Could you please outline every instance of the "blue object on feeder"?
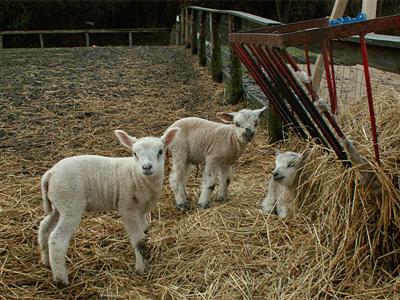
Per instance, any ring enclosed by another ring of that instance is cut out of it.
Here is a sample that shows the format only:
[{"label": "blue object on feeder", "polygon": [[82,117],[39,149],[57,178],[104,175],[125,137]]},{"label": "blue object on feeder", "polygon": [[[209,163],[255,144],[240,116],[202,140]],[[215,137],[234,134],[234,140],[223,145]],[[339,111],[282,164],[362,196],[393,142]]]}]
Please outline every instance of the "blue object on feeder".
[{"label": "blue object on feeder", "polygon": [[331,19],[329,21],[329,25],[332,26],[359,22],[367,20],[367,16],[365,13],[361,12],[354,18],[352,18],[348,16],[343,18]]}]

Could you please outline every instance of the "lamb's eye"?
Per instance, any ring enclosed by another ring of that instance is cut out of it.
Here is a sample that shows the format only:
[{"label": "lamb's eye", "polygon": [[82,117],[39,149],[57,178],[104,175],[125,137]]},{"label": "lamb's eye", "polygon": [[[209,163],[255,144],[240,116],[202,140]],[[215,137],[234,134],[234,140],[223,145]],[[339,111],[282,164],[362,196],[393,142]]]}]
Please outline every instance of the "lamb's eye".
[{"label": "lamb's eye", "polygon": [[235,126],[238,127],[240,127],[240,124],[237,122],[235,122]]},{"label": "lamb's eye", "polygon": [[161,156],[163,154],[163,150],[161,148],[158,153],[158,156]]},{"label": "lamb's eye", "polygon": [[136,159],[137,158],[138,158],[137,154],[135,152],[133,153]]},{"label": "lamb's eye", "polygon": [[259,126],[258,125],[258,121],[255,121],[255,127]]},{"label": "lamb's eye", "polygon": [[294,167],[296,163],[297,162],[292,162],[288,164],[288,168]]}]

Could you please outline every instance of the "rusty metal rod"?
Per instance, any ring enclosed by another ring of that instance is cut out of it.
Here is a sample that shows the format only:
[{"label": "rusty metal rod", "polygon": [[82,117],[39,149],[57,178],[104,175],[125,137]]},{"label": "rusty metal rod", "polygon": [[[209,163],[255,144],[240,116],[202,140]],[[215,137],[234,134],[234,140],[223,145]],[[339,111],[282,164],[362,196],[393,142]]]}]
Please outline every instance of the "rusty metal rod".
[{"label": "rusty metal rod", "polygon": [[336,112],[336,103],[334,94],[333,87],[332,79],[329,64],[329,57],[328,59],[329,53],[326,39],[325,41],[324,39],[321,44],[321,54],[323,58],[324,62],[325,74],[328,87],[329,94],[331,107],[331,112],[335,114]]},{"label": "rusty metal rod", "polygon": [[[285,62],[285,56],[278,49],[274,48],[271,54],[277,56],[275,61],[279,64],[282,73],[284,73],[290,85],[296,93],[299,100],[308,112],[312,119],[316,124],[329,144],[341,160],[347,161],[347,157],[342,147],[338,141],[335,136],[327,125],[314,105],[303,89],[294,77],[293,73],[289,69]],[[345,165],[348,165],[348,162],[344,162]]]},{"label": "rusty metal rod", "polygon": [[256,47],[255,45],[250,45],[249,47],[253,54],[272,80],[275,82],[274,87],[281,96],[282,100],[286,99],[286,101],[297,116],[305,126],[311,137],[319,136],[321,142],[324,142],[317,129],[312,122],[308,119],[305,111],[296,99],[296,96],[292,93],[290,89],[287,89],[287,85],[282,75],[278,70],[274,68],[275,63],[270,60],[265,49]]},{"label": "rusty metal rod", "polygon": [[[345,136],[337,122],[337,121],[334,115],[332,115],[329,111],[325,111],[324,114],[330,123],[337,133],[339,137],[343,138]],[[295,71],[299,71],[300,70],[297,64],[293,58],[286,50],[282,50],[281,53],[282,54],[286,57],[287,61],[292,67]],[[313,100],[314,101],[315,101],[319,98],[314,89],[311,83],[307,83],[303,84],[305,85]]]},{"label": "rusty metal rod", "polygon": [[380,164],[380,156],[376,124],[373,101],[369,70],[368,57],[366,44],[365,39],[365,34],[361,32],[360,37],[360,43],[362,55],[364,69],[366,89],[367,93],[369,111],[370,115],[371,130],[372,130],[373,145],[375,156],[376,161]]},{"label": "rusty metal rod", "polygon": [[334,98],[336,111],[334,112],[337,114],[339,109],[338,104],[337,92],[335,74],[333,57],[332,44],[332,40],[329,40],[328,46],[329,52],[329,60],[331,69],[331,73],[333,86]]},{"label": "rusty metal rod", "polygon": [[311,73],[310,61],[309,57],[309,53],[308,44],[304,44],[304,49],[306,61],[307,71],[308,76],[311,77],[312,74]]},{"label": "rusty metal rod", "polygon": [[244,47],[232,42],[233,48],[244,64],[253,78],[267,97],[269,101],[272,106],[278,113],[286,124],[292,124],[297,127],[300,127],[296,120],[292,118],[287,107],[281,102],[277,96],[272,93],[273,89],[271,83],[267,79],[260,68],[256,64]]}]

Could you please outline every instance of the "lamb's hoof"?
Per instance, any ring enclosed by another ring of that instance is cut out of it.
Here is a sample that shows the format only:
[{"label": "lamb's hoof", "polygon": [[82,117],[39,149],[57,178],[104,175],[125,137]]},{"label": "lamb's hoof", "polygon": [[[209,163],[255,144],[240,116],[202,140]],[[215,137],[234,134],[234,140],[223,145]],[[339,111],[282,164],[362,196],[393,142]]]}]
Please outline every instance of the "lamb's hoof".
[{"label": "lamb's hoof", "polygon": [[147,274],[148,270],[148,266],[147,265],[142,267],[136,268],[135,267],[135,271],[138,275],[143,276]]},{"label": "lamb's hoof", "polygon": [[217,197],[216,202],[217,202],[221,203],[225,201],[227,199],[223,196],[219,197]]},{"label": "lamb's hoof", "polygon": [[209,208],[209,207],[208,203],[197,203],[197,207],[203,209],[205,209]]},{"label": "lamb's hoof", "polygon": [[41,261],[44,266],[49,267],[50,267],[50,264],[49,257],[43,257],[42,255]]},{"label": "lamb's hoof", "polygon": [[62,289],[66,288],[69,284],[69,282],[61,279],[56,278],[55,280],[55,284],[57,288]]},{"label": "lamb's hoof", "polygon": [[181,211],[186,211],[190,209],[190,203],[188,202],[184,202],[186,203],[176,204],[176,209],[180,210]]},{"label": "lamb's hoof", "polygon": [[262,214],[267,215],[278,215],[276,211],[274,209],[270,210],[267,210],[261,209]]}]

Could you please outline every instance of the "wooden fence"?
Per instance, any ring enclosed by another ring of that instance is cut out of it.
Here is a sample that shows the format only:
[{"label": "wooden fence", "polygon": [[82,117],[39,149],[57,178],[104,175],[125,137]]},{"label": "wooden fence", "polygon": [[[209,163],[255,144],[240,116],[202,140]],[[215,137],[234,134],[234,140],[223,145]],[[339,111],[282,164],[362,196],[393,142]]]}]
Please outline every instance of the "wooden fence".
[{"label": "wooden fence", "polygon": [[38,30],[16,31],[0,31],[0,50],[4,45],[4,38],[7,36],[35,35],[37,35],[39,42],[40,48],[46,48],[45,37],[51,35],[80,35],[84,36],[85,42],[85,46],[87,47],[91,46],[91,35],[96,34],[109,34],[107,35],[125,34],[128,41],[128,45],[131,46],[134,44],[133,34],[140,34],[144,33],[149,34],[163,34],[168,36],[167,42],[169,39],[169,28],[128,28],[126,29],[89,29],[67,30]]}]

